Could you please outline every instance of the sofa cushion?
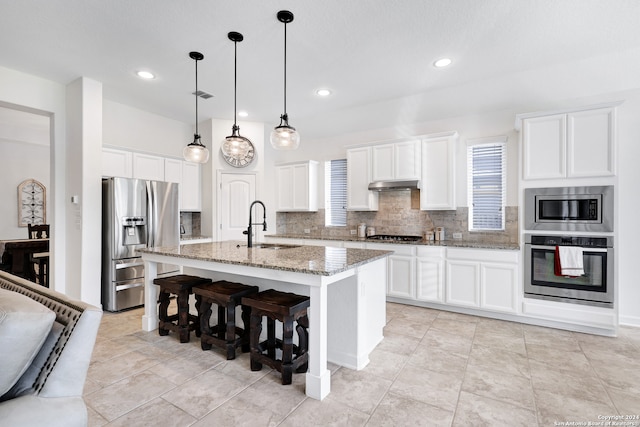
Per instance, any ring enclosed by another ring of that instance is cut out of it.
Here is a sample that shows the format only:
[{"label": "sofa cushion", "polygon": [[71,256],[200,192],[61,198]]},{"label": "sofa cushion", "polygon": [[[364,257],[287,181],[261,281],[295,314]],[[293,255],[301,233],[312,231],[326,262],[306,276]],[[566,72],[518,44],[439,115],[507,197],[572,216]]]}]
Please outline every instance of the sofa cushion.
[{"label": "sofa cushion", "polygon": [[6,393],[24,373],[38,352],[48,335],[56,316],[54,312],[43,305],[22,294],[4,289],[0,289],[0,358],[2,365],[0,372],[0,396]]}]

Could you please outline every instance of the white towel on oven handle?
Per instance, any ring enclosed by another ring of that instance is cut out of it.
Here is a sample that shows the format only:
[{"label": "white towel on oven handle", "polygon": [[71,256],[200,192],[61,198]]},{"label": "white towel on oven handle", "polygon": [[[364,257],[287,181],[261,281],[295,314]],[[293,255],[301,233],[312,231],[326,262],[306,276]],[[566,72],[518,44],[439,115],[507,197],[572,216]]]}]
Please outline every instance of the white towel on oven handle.
[{"label": "white towel on oven handle", "polygon": [[558,246],[561,271],[562,276],[580,276],[584,275],[583,256],[583,248],[575,246]]}]

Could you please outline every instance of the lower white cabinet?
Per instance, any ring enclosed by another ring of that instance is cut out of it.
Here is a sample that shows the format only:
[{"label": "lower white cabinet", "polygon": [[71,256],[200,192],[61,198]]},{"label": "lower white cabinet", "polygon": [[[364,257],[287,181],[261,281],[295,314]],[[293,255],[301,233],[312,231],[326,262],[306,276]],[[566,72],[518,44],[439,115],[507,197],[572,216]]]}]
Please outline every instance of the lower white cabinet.
[{"label": "lower white cabinet", "polygon": [[435,302],[444,302],[445,251],[445,249],[433,247],[417,246],[416,269],[416,291],[415,298],[420,301]]},{"label": "lower white cabinet", "polygon": [[517,312],[519,257],[519,251],[473,249],[447,248],[446,294],[445,303],[454,305],[477,308],[495,311],[513,313]]},{"label": "lower white cabinet", "polygon": [[366,243],[366,249],[394,251],[394,254],[388,256],[387,271],[387,295],[402,298],[415,299],[415,281],[416,250],[414,245],[404,245],[384,244]]}]

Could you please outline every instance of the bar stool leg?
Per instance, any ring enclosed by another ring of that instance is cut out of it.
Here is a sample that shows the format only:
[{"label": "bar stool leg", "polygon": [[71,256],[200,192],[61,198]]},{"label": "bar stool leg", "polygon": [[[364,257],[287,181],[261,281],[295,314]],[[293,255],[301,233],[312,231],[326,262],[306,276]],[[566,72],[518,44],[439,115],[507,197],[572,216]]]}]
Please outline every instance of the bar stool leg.
[{"label": "bar stool leg", "polygon": [[244,331],[241,340],[241,350],[244,352],[250,352],[250,329],[251,307],[243,305],[241,307],[241,319],[242,317]]},{"label": "bar stool leg", "polygon": [[236,327],[235,318],[235,301],[229,301],[226,306],[226,340],[227,360],[231,360],[235,359],[235,331]]},{"label": "bar stool leg", "polygon": [[[299,357],[303,356],[308,350],[308,341],[309,343],[308,335],[309,321],[307,315],[303,315],[297,320],[297,324],[296,329],[298,336],[298,350],[295,356]],[[308,362],[301,365],[296,371],[298,373],[303,373],[307,372],[308,368]]]},{"label": "bar stool leg", "polygon": [[[170,301],[170,294],[164,291],[160,291],[159,296],[159,316],[160,324],[168,321],[168,316],[167,312]],[[166,328],[158,327],[158,332],[160,336],[165,336],[169,334],[169,329],[164,329]]]},{"label": "bar stool leg", "polygon": [[177,300],[178,306],[178,321],[180,342],[185,343],[189,342],[190,338],[189,327],[189,308],[188,304],[189,300],[189,290],[179,292]]},{"label": "bar stool leg", "polygon": [[262,363],[256,361],[254,356],[257,356],[260,352],[260,337],[262,330],[262,318],[260,315],[256,315],[252,313],[250,317],[250,348],[251,346],[250,363],[251,371],[260,371],[262,368]]},{"label": "bar stool leg", "polygon": [[[202,301],[198,310],[200,322],[201,333],[207,336],[211,334],[210,319],[212,312],[211,308],[212,304],[211,302],[204,300],[206,301]],[[201,350],[210,350],[213,346],[209,343],[205,342],[205,340],[201,340]]]},{"label": "bar stool leg", "polygon": [[287,385],[292,383],[292,370],[293,348],[293,318],[289,316],[286,316],[283,321],[282,351],[282,384]]}]

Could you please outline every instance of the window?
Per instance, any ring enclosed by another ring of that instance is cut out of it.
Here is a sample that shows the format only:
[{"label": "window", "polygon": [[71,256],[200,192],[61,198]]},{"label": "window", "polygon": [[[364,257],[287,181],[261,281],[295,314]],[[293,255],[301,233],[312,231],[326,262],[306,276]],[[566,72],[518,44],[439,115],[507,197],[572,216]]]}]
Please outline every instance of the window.
[{"label": "window", "polygon": [[346,209],[347,199],[347,164],[346,159],[338,159],[325,162],[325,226],[347,226],[347,213]]},{"label": "window", "polygon": [[468,196],[469,216],[469,230],[473,231],[494,230],[505,230],[505,224],[504,211],[506,195],[506,137],[495,137],[468,141],[467,155]]}]

